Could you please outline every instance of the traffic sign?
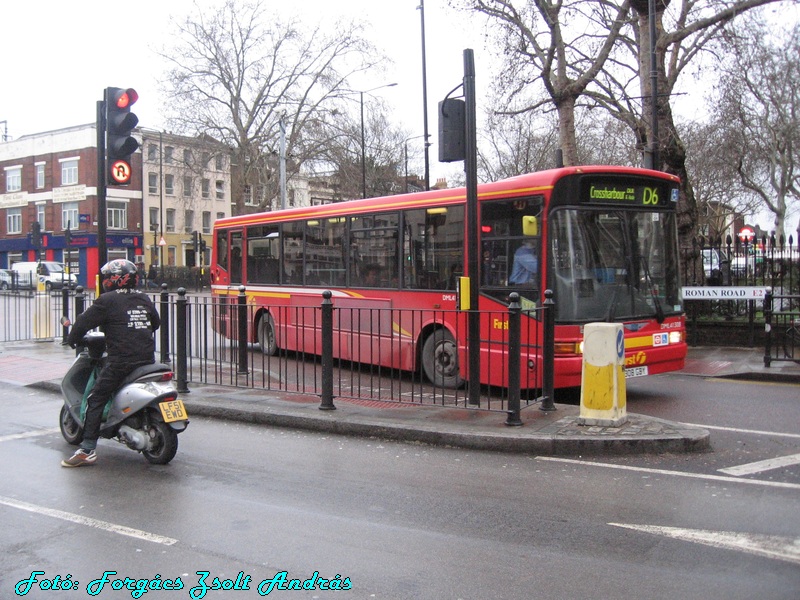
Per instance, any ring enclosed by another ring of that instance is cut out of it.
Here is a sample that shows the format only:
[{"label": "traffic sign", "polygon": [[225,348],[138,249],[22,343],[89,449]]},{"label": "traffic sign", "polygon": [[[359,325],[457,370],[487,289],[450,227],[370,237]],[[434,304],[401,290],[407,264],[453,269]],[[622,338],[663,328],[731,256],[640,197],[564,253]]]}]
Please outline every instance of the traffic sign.
[{"label": "traffic sign", "polygon": [[110,166],[109,175],[114,183],[121,185],[130,183],[132,172],[130,164],[124,160],[115,160]]},{"label": "traffic sign", "polygon": [[755,233],[753,229],[748,226],[743,226],[738,235],[740,240],[744,243],[752,243],[755,237]]}]

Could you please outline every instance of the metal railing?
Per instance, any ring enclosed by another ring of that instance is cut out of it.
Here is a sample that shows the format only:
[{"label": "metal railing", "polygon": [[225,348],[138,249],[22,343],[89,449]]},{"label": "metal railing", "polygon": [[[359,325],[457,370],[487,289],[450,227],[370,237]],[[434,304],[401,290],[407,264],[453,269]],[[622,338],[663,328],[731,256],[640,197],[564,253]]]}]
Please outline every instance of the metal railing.
[{"label": "metal railing", "polygon": [[[420,369],[403,370],[399,356],[411,352],[420,358],[422,339],[412,340],[400,332],[416,331],[424,321],[427,333],[457,325],[452,337],[463,340],[467,335],[454,311],[337,307],[329,292],[321,293],[318,305],[263,307],[248,302],[244,287],[232,300],[204,295],[190,296],[181,288],[175,296],[164,290],[156,299],[162,321],[156,352],[161,361],[173,363],[179,390],[187,390],[190,383],[197,383],[319,396],[321,409],[334,410],[334,398],[405,405],[434,405],[506,412],[509,425],[517,424],[520,409],[537,404],[544,410],[553,410],[552,354],[534,344],[522,345],[521,339],[536,340],[543,334],[552,343],[554,328],[552,299],[543,307],[523,312],[515,293],[507,310],[482,314],[486,323],[504,323],[499,327],[487,327],[481,333],[483,372],[498,374],[504,385],[480,387],[480,404],[470,404],[469,382],[453,387],[431,382]],[[294,351],[278,347],[274,353],[262,351],[261,344],[250,341],[252,326],[267,317],[266,308],[277,317],[275,335]],[[534,370],[534,385],[521,389],[521,364]],[[466,364],[469,344],[459,349],[459,362]]]}]

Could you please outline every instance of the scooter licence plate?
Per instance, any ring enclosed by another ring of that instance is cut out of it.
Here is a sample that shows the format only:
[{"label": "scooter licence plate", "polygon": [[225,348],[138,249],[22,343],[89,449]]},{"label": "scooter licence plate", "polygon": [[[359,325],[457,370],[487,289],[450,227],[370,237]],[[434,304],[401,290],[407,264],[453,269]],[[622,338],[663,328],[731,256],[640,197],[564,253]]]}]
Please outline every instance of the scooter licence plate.
[{"label": "scooter licence plate", "polygon": [[175,421],[188,419],[188,416],[182,400],[178,399],[171,401],[167,401],[159,403],[159,407],[163,418],[166,423]]}]

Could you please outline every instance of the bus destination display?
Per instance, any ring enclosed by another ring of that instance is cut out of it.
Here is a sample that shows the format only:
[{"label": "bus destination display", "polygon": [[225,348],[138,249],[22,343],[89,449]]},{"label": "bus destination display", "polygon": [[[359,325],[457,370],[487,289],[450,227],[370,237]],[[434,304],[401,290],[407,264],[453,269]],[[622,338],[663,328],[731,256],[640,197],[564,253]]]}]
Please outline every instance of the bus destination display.
[{"label": "bus destination display", "polygon": [[678,188],[672,189],[662,185],[651,185],[636,183],[627,183],[598,180],[590,180],[583,183],[583,200],[591,203],[614,204],[623,204],[631,206],[656,208],[667,206],[669,202],[677,202]]}]

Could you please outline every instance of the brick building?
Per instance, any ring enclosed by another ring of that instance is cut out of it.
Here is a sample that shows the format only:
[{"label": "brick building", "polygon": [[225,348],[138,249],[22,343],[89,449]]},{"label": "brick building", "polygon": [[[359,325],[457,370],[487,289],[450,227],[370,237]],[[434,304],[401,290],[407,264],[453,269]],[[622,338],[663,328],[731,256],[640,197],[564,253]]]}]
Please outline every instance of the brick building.
[{"label": "brick building", "polygon": [[[97,135],[94,123],[24,136],[12,141],[0,143],[0,268],[10,268],[13,263],[42,259],[64,263],[84,287],[94,287],[99,267],[97,213]],[[143,253],[142,171],[141,152],[132,156],[133,177],[130,186],[120,187],[109,186],[107,193],[107,231],[106,242],[108,259],[125,258],[135,262]],[[38,222],[42,233],[42,246],[40,255],[32,243],[31,234],[34,221]]]}]

